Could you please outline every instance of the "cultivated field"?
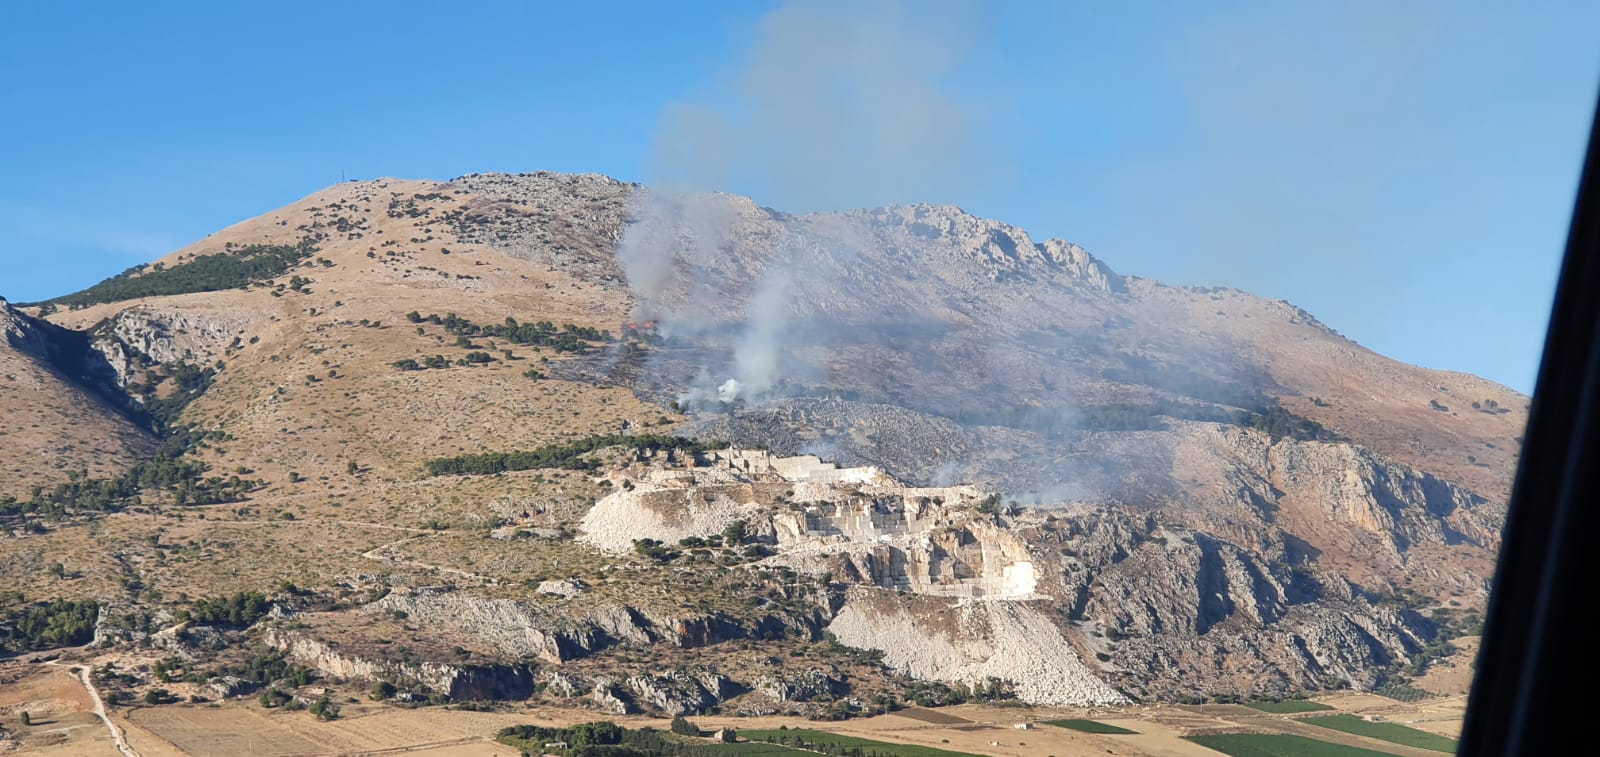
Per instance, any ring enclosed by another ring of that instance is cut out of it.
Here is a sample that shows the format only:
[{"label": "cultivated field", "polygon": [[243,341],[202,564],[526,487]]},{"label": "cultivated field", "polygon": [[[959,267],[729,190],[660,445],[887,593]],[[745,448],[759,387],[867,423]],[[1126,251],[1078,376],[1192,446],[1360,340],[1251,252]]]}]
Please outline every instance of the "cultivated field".
[{"label": "cultivated field", "polygon": [[[822,723],[790,717],[745,718],[713,716],[692,718],[701,728],[733,727],[748,735],[776,734],[781,726],[814,742],[832,737],[845,744],[860,739],[908,748],[903,754],[1061,755],[1106,754],[1163,757],[1215,757],[1220,753],[1267,757],[1379,754],[1427,757],[1441,752],[1373,737],[1403,725],[1456,736],[1465,702],[1461,697],[1409,704],[1371,695],[1352,694],[1322,699],[1344,723],[1362,723],[1349,733],[1304,721],[1305,715],[1275,714],[1237,705],[1143,705],[1089,708],[1041,708],[968,705],[930,710],[915,708],[872,718]],[[492,740],[495,733],[506,726],[528,723],[564,725],[609,718],[629,727],[667,728],[666,720],[635,716],[611,717],[593,710],[508,704],[493,713],[425,706],[411,709],[372,703],[353,690],[330,692],[343,708],[339,719],[323,722],[302,711],[264,710],[251,699],[220,703],[110,707],[110,721],[124,733],[131,752],[142,757],[224,754],[234,757],[403,754],[433,757],[509,757],[517,752]],[[8,736],[0,748],[15,747],[22,753],[56,755],[122,755],[96,714],[89,694],[69,667],[15,660],[0,664],[0,725]],[[1093,723],[1129,733],[1095,733],[1049,722]],[[25,709],[35,725],[20,724]]]},{"label": "cultivated field", "polygon": [[1304,737],[1280,734],[1226,734],[1220,735],[1190,737],[1192,740],[1213,750],[1235,757],[1381,757],[1384,753],[1361,748],[1313,740]]},{"label": "cultivated field", "polygon": [[1379,739],[1403,745],[1419,747],[1453,754],[1457,747],[1457,741],[1451,739],[1393,723],[1368,721],[1354,715],[1342,714],[1323,717],[1308,718],[1304,721],[1322,727]]},{"label": "cultivated field", "polygon": [[1246,706],[1271,714],[1288,714],[1323,711],[1334,709],[1327,705],[1307,700],[1287,700],[1279,702],[1265,702],[1251,703]]}]

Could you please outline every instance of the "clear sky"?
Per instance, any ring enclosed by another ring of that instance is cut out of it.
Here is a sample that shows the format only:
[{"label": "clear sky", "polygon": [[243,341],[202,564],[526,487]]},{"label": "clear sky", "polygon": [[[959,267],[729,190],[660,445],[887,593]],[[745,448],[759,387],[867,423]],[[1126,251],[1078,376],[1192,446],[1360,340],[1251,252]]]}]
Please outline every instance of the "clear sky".
[{"label": "clear sky", "polygon": [[[1082,245],[1120,271],[1180,284],[1227,285],[1293,301],[1354,340],[1410,363],[1476,373],[1530,392],[1586,134],[1600,80],[1600,3],[1350,2],[995,2],[966,5],[918,3],[799,6],[854,27],[872,52],[828,75],[871,75],[911,95],[829,109],[798,108],[787,96],[790,69],[824,65],[838,52],[809,32],[795,5],[770,2],[386,3],[6,3],[0,6],[0,295],[21,302],[66,293],[334,183],[340,176],[446,178],[475,171],[592,171],[636,181],[693,179],[788,210],[907,201],[944,202]],[[766,131],[871,123],[890,110],[911,148],[882,161],[839,160],[845,188],[797,187],[773,156],[789,143],[779,139],[714,172],[683,170],[682,125],[707,112]]]}]

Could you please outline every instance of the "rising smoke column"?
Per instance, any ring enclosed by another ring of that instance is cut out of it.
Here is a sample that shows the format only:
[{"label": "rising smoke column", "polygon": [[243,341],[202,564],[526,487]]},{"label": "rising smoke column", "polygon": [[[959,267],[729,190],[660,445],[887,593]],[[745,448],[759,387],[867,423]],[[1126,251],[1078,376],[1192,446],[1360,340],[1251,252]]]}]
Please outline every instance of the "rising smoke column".
[{"label": "rising smoke column", "polygon": [[[748,291],[730,293],[696,277],[736,243],[750,245],[740,234],[741,213],[754,212],[713,191],[737,191],[789,212],[813,212],[970,196],[1004,161],[978,138],[986,106],[957,95],[946,82],[971,46],[976,23],[969,5],[946,2],[891,3],[789,2],[758,22],[742,64],[706,100],[675,103],[663,112],[644,191],[618,251],[642,317],[658,320],[663,336],[695,339],[723,327],[731,317],[739,333],[728,339],[733,356],[725,364],[700,366],[698,396],[722,399],[761,399],[779,377],[781,356],[834,339],[814,322],[793,328],[795,287],[821,292],[846,290],[831,283],[847,275],[864,239],[812,237],[803,249],[765,249],[765,268]],[[890,322],[904,314],[886,313],[874,320]]]}]

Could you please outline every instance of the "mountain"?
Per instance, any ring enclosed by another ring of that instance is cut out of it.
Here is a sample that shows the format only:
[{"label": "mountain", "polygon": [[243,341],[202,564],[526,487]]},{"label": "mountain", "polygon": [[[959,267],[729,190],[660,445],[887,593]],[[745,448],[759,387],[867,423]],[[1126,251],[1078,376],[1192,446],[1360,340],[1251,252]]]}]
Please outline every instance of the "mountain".
[{"label": "mountain", "polygon": [[[1229,289],[1181,288],[1122,274],[1081,248],[942,205],[791,215],[731,195],[672,195],[594,175],[472,174],[446,183],[389,179],[340,184],[44,306],[4,311],[17,336],[1,358],[31,367],[29,392],[4,397],[27,412],[28,446],[6,442],[6,577],[35,598],[92,599],[108,607],[102,637],[151,640],[196,670],[270,649],[327,676],[461,698],[583,695],[596,707],[655,711],[849,709],[920,680],[1010,690],[1036,702],[1077,702],[1289,694],[1333,687],[1390,688],[1424,672],[1482,614],[1528,398],[1476,377],[1409,366],[1360,347],[1294,306]],[[259,592],[280,618],[172,623],[236,592]],[[66,451],[97,443],[93,454],[47,457],[46,437]],[[730,443],[732,452],[696,446],[668,434]],[[42,576],[56,562],[72,580]]]},{"label": "mountain", "polygon": [[96,384],[83,359],[88,344],[79,335],[26,315],[0,299],[0,400],[0,413],[6,418],[0,437],[7,452],[0,460],[0,496],[26,497],[34,486],[53,484],[62,477],[62,471],[83,471],[92,476],[114,475],[127,469],[157,446],[148,431],[127,418]]}]

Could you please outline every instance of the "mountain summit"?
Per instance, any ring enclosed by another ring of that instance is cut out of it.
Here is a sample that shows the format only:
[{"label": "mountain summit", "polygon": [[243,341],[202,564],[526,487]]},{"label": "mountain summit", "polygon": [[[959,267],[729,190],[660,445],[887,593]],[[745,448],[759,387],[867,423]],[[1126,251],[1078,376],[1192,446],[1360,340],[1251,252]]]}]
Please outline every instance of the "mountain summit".
[{"label": "mountain summit", "polygon": [[[595,175],[471,174],[448,182],[388,179],[340,184],[73,294],[23,308],[3,305],[6,441],[0,487],[5,579],[35,597],[91,601],[104,608],[98,634],[110,644],[144,641],[219,681],[226,665],[268,652],[334,680],[458,698],[583,697],[596,708],[672,713],[710,710],[852,712],[910,680],[1055,704],[1293,693],[1412,684],[1483,611],[1528,398],[1481,378],[1409,366],[1360,347],[1294,306],[1231,289],[1174,287],[1118,272],[1080,247],[945,206],[917,205],[793,216],[732,195],[673,195]],[[261,609],[210,619],[207,600],[258,596]],[[58,563],[79,579],[43,583],[41,567]]]}]

